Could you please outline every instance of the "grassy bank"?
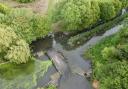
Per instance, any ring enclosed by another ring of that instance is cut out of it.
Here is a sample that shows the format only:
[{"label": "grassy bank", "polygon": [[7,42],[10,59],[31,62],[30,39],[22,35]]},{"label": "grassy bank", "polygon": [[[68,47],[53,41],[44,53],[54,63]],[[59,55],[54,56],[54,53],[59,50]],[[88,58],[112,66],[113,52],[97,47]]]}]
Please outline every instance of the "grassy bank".
[{"label": "grassy bank", "polygon": [[30,61],[29,63],[17,65],[18,64],[9,63],[2,65],[0,65],[0,85],[1,89],[32,89],[37,86],[38,80],[42,79],[45,73],[48,69],[50,65],[51,66],[52,63],[49,61],[41,61],[37,60],[35,61]]},{"label": "grassy bank", "polygon": [[119,24],[122,22],[120,21],[122,21],[126,18],[128,17],[128,13],[127,13],[123,15],[115,18],[115,19],[112,20],[102,24],[98,26],[93,29],[90,30],[86,32],[84,32],[80,34],[73,36],[70,38],[69,39],[67,43],[71,46],[80,45],[84,43],[91,38],[96,35],[104,32]]},{"label": "grassy bank", "polygon": [[128,89],[128,64],[127,66],[128,60],[128,42],[128,28],[127,26],[123,28],[122,28],[120,32],[115,35],[108,37],[102,40],[102,41],[91,48],[86,52],[85,53],[85,57],[91,59],[93,64],[93,80],[95,80],[99,81],[100,85],[100,88],[98,89]]}]

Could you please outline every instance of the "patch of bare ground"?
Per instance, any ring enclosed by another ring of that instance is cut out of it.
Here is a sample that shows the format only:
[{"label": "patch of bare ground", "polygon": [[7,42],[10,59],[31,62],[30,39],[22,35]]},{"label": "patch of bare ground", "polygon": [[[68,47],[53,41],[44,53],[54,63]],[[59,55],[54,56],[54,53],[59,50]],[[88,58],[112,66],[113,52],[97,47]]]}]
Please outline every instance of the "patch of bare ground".
[{"label": "patch of bare ground", "polygon": [[34,10],[32,11],[36,13],[41,13],[46,14],[48,9],[49,0],[36,0],[30,3],[20,3],[13,0],[0,0],[0,3],[3,3],[10,6],[10,7],[19,8],[26,8]]}]

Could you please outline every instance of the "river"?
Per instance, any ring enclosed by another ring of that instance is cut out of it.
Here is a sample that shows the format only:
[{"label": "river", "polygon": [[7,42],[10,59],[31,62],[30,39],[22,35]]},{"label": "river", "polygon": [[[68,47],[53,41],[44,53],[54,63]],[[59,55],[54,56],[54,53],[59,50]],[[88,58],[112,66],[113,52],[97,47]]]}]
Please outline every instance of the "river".
[{"label": "river", "polygon": [[[59,36],[54,35],[54,36],[44,39],[39,40],[35,42],[34,41],[32,45],[33,49],[33,51],[36,55],[37,54],[37,58],[41,60],[48,60],[48,57],[44,55],[38,55],[41,51],[48,51],[50,49],[54,49],[62,54],[65,58],[65,60],[70,69],[73,74],[73,76],[70,76],[67,80],[63,80],[63,78],[59,83],[59,89],[90,89],[91,82],[90,82],[85,78],[89,76],[90,77],[92,70],[91,65],[91,61],[83,58],[83,53],[93,45],[94,45],[104,38],[106,37],[114,34],[117,33],[122,26],[123,25],[118,25],[105,32],[104,34],[92,37],[89,41],[85,42],[83,45],[70,49],[70,46],[65,45],[64,39],[68,39],[66,35],[62,34]],[[55,70],[54,65],[50,70],[49,68],[47,75],[44,76],[45,81],[41,81],[41,87],[42,86],[43,86],[42,84],[46,84],[46,82],[50,81],[49,79],[51,74],[57,72],[57,70]],[[85,77],[83,76],[86,72],[87,76]]]}]

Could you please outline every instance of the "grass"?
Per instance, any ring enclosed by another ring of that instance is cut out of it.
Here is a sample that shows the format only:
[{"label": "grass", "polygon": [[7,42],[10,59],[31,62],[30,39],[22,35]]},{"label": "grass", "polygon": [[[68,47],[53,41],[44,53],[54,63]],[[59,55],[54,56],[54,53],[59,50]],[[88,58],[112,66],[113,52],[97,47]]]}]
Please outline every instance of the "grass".
[{"label": "grass", "polygon": [[48,87],[42,88],[36,88],[39,89],[57,89],[55,86],[50,84],[51,85],[46,86]]},{"label": "grass", "polygon": [[49,67],[52,63],[49,61],[43,61],[35,60],[37,61],[32,61],[26,64],[22,64],[18,65],[9,63],[3,64],[5,65],[0,65],[0,85],[1,89],[32,89],[37,86],[37,83],[38,79],[42,78],[44,74],[48,69]]},{"label": "grass", "polygon": [[116,18],[112,20],[102,24],[98,26],[93,29],[86,32],[84,32],[80,34],[70,37],[67,43],[71,46],[80,45],[82,44],[94,36],[100,33],[102,33],[110,29],[120,23],[122,22],[120,21],[122,21],[126,18],[128,17],[128,13],[125,14]]},{"label": "grass", "polygon": [[[128,50],[128,49],[125,50],[121,48],[121,51],[120,49],[121,45],[123,47],[125,45],[127,46],[128,41],[127,40],[127,31],[126,29],[121,29],[121,32],[118,33],[112,36],[108,37],[104,39],[99,43],[94,46],[87,51],[85,53],[85,57],[91,59],[93,64],[93,80],[98,80],[100,83],[100,88],[98,89],[128,89],[128,74],[127,76],[128,71],[128,67],[127,62],[128,64],[127,56],[128,54],[126,50]],[[117,51],[118,49],[119,54],[114,56],[112,55],[117,53],[113,53],[114,52],[112,49],[112,53],[110,53],[109,52],[110,56],[106,58],[103,55],[103,50],[106,48],[110,48],[112,47],[116,48]],[[123,36],[126,36],[126,37],[122,37],[121,35],[123,34]],[[121,33],[122,32],[124,33]],[[127,55],[124,55],[125,54]]]}]

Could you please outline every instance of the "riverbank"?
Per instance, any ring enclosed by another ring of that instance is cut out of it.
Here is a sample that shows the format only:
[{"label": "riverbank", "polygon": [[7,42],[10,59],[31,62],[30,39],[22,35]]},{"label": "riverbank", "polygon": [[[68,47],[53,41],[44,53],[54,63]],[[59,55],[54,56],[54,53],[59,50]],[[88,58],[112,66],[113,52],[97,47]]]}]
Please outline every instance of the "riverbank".
[{"label": "riverbank", "polygon": [[[122,25],[116,25],[116,19],[109,23],[100,26],[92,30],[90,29],[90,33],[85,34],[83,38],[84,45],[79,45],[79,47],[75,47],[68,50],[64,48],[65,44],[60,42],[66,40],[64,39],[69,37],[65,34],[60,34],[60,37],[54,34],[52,26],[55,23],[51,21],[55,15],[59,21],[63,21],[62,23],[65,29],[64,30],[60,29],[63,32],[69,32],[71,31],[76,32],[80,31],[85,28],[90,28],[97,22],[102,21],[107,21],[111,20],[120,13],[121,9],[126,7],[122,7],[123,2],[121,2],[118,0],[112,0],[109,2],[101,1],[96,2],[91,0],[84,2],[86,0],[80,0],[77,2],[73,0],[67,2],[63,1],[66,4],[58,3],[63,8],[54,8],[57,10],[57,14],[52,12],[54,3],[50,3],[51,6],[48,7],[48,2],[44,3],[40,0],[32,3],[24,4],[17,4],[17,6],[11,6],[15,8],[13,8],[0,4],[0,24],[1,22],[0,29],[0,58],[1,62],[9,62],[8,66],[7,64],[0,65],[0,82],[2,89],[14,89],[14,87],[17,89],[35,89],[38,87],[43,87],[48,86],[52,88],[49,84],[52,79],[54,80],[60,79],[57,88],[62,89],[89,89],[91,86],[91,82],[85,79],[91,76],[92,70],[91,62],[87,58],[85,61],[82,55],[84,50],[87,50],[90,46],[95,44],[104,38],[112,35],[119,31]],[[70,68],[71,72],[67,71],[63,73],[67,75],[60,74],[63,77],[59,78],[53,78],[54,75],[59,73],[60,67],[64,67],[60,64],[64,61],[66,62],[62,65],[70,66],[64,70],[69,70]],[[54,49],[55,54],[61,53],[53,57],[53,53],[51,57],[47,57],[44,52],[48,52],[50,49]],[[102,31],[103,28],[106,32],[102,35],[98,36],[93,36]],[[59,68],[55,68],[55,66],[50,67],[50,70],[46,70],[52,65],[56,65],[58,64]],[[51,64],[49,59],[53,58],[57,59]],[[128,46],[119,47],[116,51],[122,49]],[[118,20],[122,20],[123,16],[117,19]],[[116,47],[110,47],[110,49],[116,49]],[[63,60],[59,59],[63,57],[61,56],[65,56]],[[89,40],[92,36],[92,39],[86,42],[89,37]],[[39,12],[43,10],[45,14]],[[104,52],[105,57],[109,57],[105,55],[106,48]],[[115,26],[112,29],[111,24]],[[11,5],[8,1],[10,0],[7,0],[7,3]],[[107,32],[106,29],[111,29]],[[67,74],[72,74],[68,77]],[[69,45],[68,48],[72,48]],[[123,55],[127,55],[125,52]],[[31,65],[31,63],[34,59],[34,61]],[[41,7],[44,5],[44,8]],[[46,73],[46,75],[43,74]],[[82,39],[77,39],[80,40]]]},{"label": "riverbank", "polygon": [[82,44],[90,39],[94,36],[99,35],[97,34],[102,34],[103,33],[111,28],[112,28],[117,25],[120,24],[122,24],[120,23],[128,17],[128,13],[124,13],[123,15],[117,17],[112,20],[99,25],[90,30],[86,32],[83,32],[74,36],[70,37],[67,42],[68,45],[76,47],[75,46],[83,45]]},{"label": "riverbank", "polygon": [[[116,33],[116,34],[109,37],[105,38],[100,42],[96,44],[96,45],[92,47],[87,51],[85,53],[85,58],[90,59],[92,60],[93,66],[93,80],[99,82],[99,85],[96,85],[101,89],[122,89],[120,88],[127,89],[128,87],[127,83],[128,78],[127,74],[128,70],[128,65],[127,67],[128,60],[127,62],[128,55],[127,57],[128,52],[127,37],[127,30],[128,32],[127,26],[123,28],[122,28],[120,32]],[[127,21],[125,24],[127,25]]]}]

